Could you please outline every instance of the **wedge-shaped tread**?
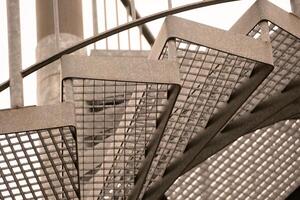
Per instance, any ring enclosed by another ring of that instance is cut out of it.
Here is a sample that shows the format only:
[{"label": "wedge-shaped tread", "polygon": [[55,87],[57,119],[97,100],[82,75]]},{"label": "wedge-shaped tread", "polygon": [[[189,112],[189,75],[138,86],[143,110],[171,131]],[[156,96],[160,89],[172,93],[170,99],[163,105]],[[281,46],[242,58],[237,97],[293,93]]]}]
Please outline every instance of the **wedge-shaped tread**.
[{"label": "wedge-shaped tread", "polygon": [[61,104],[61,105],[34,107],[28,107],[16,109],[4,110],[0,110],[0,174],[0,199],[10,200],[21,199],[41,199],[72,200],[79,199],[79,186],[77,150],[76,141],[76,134],[74,112],[74,106],[70,104]]},{"label": "wedge-shaped tread", "polygon": [[[300,94],[299,82],[300,60],[300,20],[295,15],[288,13],[266,1],[257,1],[239,20],[229,31],[244,34],[259,40],[264,40],[271,43],[274,66],[274,70],[235,115],[235,119],[241,123],[231,123],[224,132],[211,141],[186,170],[186,174],[179,178],[175,184],[170,188],[166,195],[173,199],[268,199],[284,199],[300,185],[299,172],[299,156],[296,155],[300,148],[299,137],[299,123],[298,119],[300,110],[299,98]],[[249,123],[253,124],[250,133],[244,129]],[[239,130],[233,130],[240,126]],[[256,125],[253,120],[257,121]]]},{"label": "wedge-shaped tread", "polygon": [[[169,172],[165,170],[172,166],[179,160],[184,160],[187,146],[189,144],[198,145],[192,141],[212,126],[214,125],[213,119],[221,113],[225,116],[228,111],[235,111],[234,107],[228,110],[229,100],[239,96],[237,92],[242,87],[250,83],[256,75],[255,81],[252,82],[253,90],[248,90],[249,96],[272,70],[272,66],[271,44],[256,40],[239,34],[235,34],[211,27],[175,17],[168,17],[163,25],[163,27],[151,52],[149,58],[162,60],[167,59],[171,59],[170,54],[176,54],[176,58],[180,65],[180,72],[182,83],[182,88],[166,128],[163,139],[159,147],[158,156],[156,157],[148,177],[148,185],[145,185],[145,189],[151,185],[144,199],[156,198],[152,195],[158,187],[157,181],[162,182]],[[196,151],[201,150],[201,144],[198,148],[188,160],[185,160],[185,166],[192,159]],[[213,131],[207,138],[209,140],[214,137],[217,132]],[[246,97],[236,104],[241,106],[248,96]],[[174,173],[170,179],[175,179],[180,174]],[[183,170],[186,167],[182,167],[179,171]],[[172,48],[174,41],[176,45]],[[156,186],[151,186],[154,182]],[[232,119],[229,116],[227,120]],[[224,127],[220,126],[220,130]],[[162,187],[158,190],[163,190]]]},{"label": "wedge-shaped tread", "polygon": [[131,193],[136,183],[143,184],[145,175],[154,156],[165,126],[170,114],[180,89],[180,83],[178,67],[175,62],[165,61],[150,61],[146,58],[129,56],[116,57],[82,56],[67,56],[62,59],[62,74],[63,100],[74,102],[78,135],[79,158],[81,193],[81,199],[127,199]]}]

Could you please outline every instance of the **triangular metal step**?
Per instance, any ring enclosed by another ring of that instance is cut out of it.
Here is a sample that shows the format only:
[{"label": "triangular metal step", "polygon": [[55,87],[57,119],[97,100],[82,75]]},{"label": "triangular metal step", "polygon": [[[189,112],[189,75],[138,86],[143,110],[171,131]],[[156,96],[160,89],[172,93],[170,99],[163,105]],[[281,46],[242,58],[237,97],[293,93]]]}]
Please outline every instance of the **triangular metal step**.
[{"label": "triangular metal step", "polygon": [[[294,153],[299,151],[299,122],[296,113],[300,113],[298,100],[300,95],[299,78],[300,65],[299,61],[300,37],[300,20],[295,15],[288,13],[268,2],[262,0],[255,3],[237,22],[230,31],[244,34],[259,40],[266,39],[271,43],[274,63],[274,70],[236,115],[236,119],[241,118],[239,126],[232,124],[231,128],[227,127],[227,131],[212,140],[190,167],[196,167],[177,180],[175,184],[168,190],[167,196],[177,200],[193,198],[210,199],[249,199],[283,199],[300,184],[298,179],[299,175],[299,160]],[[246,136],[243,127],[254,120],[261,121],[260,125],[253,128],[253,132]],[[232,127],[240,127],[240,131],[234,132]],[[264,121],[264,114],[273,113]],[[286,145],[285,141],[289,141],[290,147]],[[193,181],[194,187],[189,187]],[[262,33],[267,35],[261,37]],[[290,155],[285,157],[281,155]]]},{"label": "triangular metal step", "polygon": [[[168,58],[171,50],[170,41],[175,40],[176,45],[175,49],[177,60],[180,65],[180,71],[182,83],[182,88],[166,128],[163,139],[158,150],[158,155],[153,163],[151,172],[148,177],[148,181],[144,189],[151,187],[147,192],[145,199],[158,198],[162,191],[172,184],[180,174],[179,172],[192,161],[197,151],[201,151],[203,141],[210,140],[217,132],[206,133],[208,129],[219,124],[213,121],[216,116],[224,116],[238,108],[233,108],[229,101],[242,97],[242,94],[248,90],[249,95],[256,89],[251,86],[258,86],[265,79],[272,69],[272,64],[271,45],[266,42],[256,40],[242,35],[229,32],[175,17],[168,17],[163,26],[150,54],[149,58],[163,60]],[[184,155],[189,151],[185,148],[189,143],[189,148],[198,143],[199,141],[198,150],[194,151],[191,155]],[[211,135],[207,139],[200,141],[198,137],[206,134]],[[236,102],[236,105],[242,106],[247,97],[240,102]],[[181,169],[175,172],[178,165],[182,165]],[[242,92],[241,87],[247,88]],[[177,167],[173,162],[177,160]],[[168,176],[168,180],[165,179],[166,175]],[[231,120],[230,116],[227,120]]]},{"label": "triangular metal step", "polygon": [[75,200],[80,198],[78,168],[77,149],[74,108],[73,104],[66,103],[58,105],[31,107],[27,107],[16,109],[0,110],[0,171],[1,175],[0,180],[0,199],[58,199]]},{"label": "triangular metal step", "polygon": [[75,104],[76,121],[78,132],[79,159],[81,194],[82,199],[122,199],[126,199],[132,190],[141,170],[146,174],[149,167],[146,163],[152,160],[156,149],[154,144],[158,144],[180,88],[178,68],[176,63],[168,61],[151,61],[144,57],[124,56],[119,57],[105,56],[65,56],[62,60],[62,79],[63,101],[69,101]]}]

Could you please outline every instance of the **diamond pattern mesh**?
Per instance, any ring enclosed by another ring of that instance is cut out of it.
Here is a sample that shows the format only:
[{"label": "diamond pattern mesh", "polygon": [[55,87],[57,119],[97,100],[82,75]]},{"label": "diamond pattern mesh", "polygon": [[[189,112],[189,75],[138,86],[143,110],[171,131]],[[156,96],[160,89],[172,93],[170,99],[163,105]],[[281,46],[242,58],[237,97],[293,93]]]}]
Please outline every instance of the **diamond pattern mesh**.
[{"label": "diamond pattern mesh", "polygon": [[[299,172],[300,161],[299,158],[300,145],[299,138],[299,121],[282,121],[271,126],[242,137],[186,174],[179,178],[173,186],[168,190],[167,195],[172,199],[283,199],[291,192],[300,185]],[[292,79],[299,79],[300,62],[300,40],[294,36],[274,24],[269,22],[269,35],[273,50],[274,62],[274,70],[246,102],[237,113],[235,119],[251,111],[261,102],[263,102],[281,92]],[[258,40],[261,36],[261,29],[258,24],[248,35]]]},{"label": "diamond pattern mesh", "polygon": [[78,139],[81,193],[82,199],[126,199],[134,187],[135,179],[145,157],[145,151],[151,137],[155,132],[158,120],[166,106],[168,106],[167,96],[169,85],[167,84],[144,83],[117,81],[97,80],[78,78],[72,79],[72,87],[76,112],[76,121],[78,133]]},{"label": "diamond pattern mesh", "polygon": [[78,166],[76,154],[76,144],[74,128],[70,127],[62,127],[60,128],[13,133],[4,133],[0,135],[0,199],[10,200],[37,199],[63,199],[67,200],[74,199],[78,199],[79,192],[78,175]]}]

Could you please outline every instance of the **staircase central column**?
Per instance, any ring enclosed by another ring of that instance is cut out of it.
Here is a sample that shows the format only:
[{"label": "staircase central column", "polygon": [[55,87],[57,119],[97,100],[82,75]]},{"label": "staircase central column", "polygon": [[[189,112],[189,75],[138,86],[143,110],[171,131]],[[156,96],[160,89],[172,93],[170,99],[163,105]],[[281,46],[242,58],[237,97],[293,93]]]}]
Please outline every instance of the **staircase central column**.
[{"label": "staircase central column", "polygon": [[[38,62],[49,57],[61,50],[74,44],[82,40],[83,36],[82,9],[81,0],[36,0],[37,37],[37,41],[36,58]],[[48,65],[37,72],[37,105],[43,105],[56,104],[60,102],[60,84],[60,68],[61,70],[60,60]],[[57,151],[53,145],[49,150]]]},{"label": "staircase central column", "polygon": [[[55,17],[54,12],[54,5],[53,4],[54,0],[36,0],[37,29],[37,37],[38,43],[36,51],[37,62],[52,55],[58,51],[70,46],[82,40],[83,38],[82,6],[81,0],[58,0],[58,16]],[[60,102],[60,63],[57,61],[38,71],[37,74],[37,99],[38,105],[54,104]],[[59,50],[56,46],[55,27],[55,19],[58,19],[59,31],[60,29],[59,38]]]}]

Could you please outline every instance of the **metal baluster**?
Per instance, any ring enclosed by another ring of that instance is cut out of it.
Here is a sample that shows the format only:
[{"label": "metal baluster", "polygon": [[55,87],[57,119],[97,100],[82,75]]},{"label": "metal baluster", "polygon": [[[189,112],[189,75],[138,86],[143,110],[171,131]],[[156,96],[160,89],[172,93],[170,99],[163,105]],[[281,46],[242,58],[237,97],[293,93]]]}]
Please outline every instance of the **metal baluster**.
[{"label": "metal baluster", "polygon": [[55,47],[57,52],[59,51],[60,47],[59,42],[60,38],[60,34],[59,19],[58,0],[53,0],[53,8],[54,20],[54,24],[55,40]]},{"label": "metal baluster", "polygon": [[22,57],[21,54],[21,44],[20,21],[20,17],[19,0],[7,0],[7,18],[8,38],[9,60],[9,67],[10,89],[10,99],[12,108],[23,107],[23,82],[21,72]]},{"label": "metal baluster", "polygon": [[[115,1],[116,15],[116,23],[118,27],[119,25],[119,8],[118,10],[119,6],[118,8],[118,2],[120,1],[116,0]],[[117,34],[118,46],[118,50],[120,50],[120,33]]]},{"label": "metal baluster", "polygon": [[[93,0],[92,2],[93,16],[93,31],[94,35],[97,35],[99,33],[98,28],[98,19],[97,4],[97,0]],[[94,49],[97,49],[96,42],[94,44]]]}]

